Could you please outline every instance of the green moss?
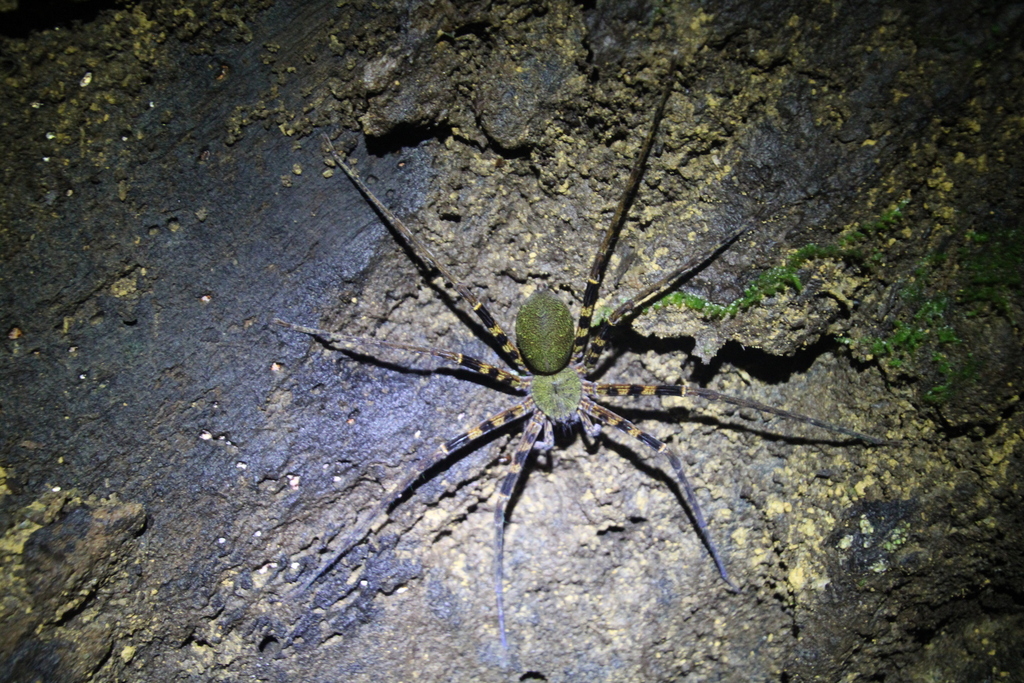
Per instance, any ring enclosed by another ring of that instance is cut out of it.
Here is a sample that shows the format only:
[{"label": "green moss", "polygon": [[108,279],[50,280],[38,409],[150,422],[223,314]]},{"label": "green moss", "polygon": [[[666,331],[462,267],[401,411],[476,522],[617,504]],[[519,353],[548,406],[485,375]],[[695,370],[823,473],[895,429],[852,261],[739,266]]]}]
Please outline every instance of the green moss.
[{"label": "green moss", "polygon": [[882,544],[883,549],[887,552],[892,553],[897,551],[901,546],[905,544],[909,537],[909,526],[905,523],[900,523],[889,532]]},{"label": "green moss", "polygon": [[[941,381],[923,393],[923,401],[941,405],[977,374],[977,364],[969,354],[967,363],[961,360],[966,354],[951,352],[962,343],[953,323],[959,317],[993,312],[1010,318],[1012,296],[1022,287],[1021,266],[1024,261],[1024,237],[1017,225],[1003,225],[991,232],[979,230],[967,232],[964,248],[950,252],[938,250],[925,256],[899,291],[901,302],[900,313],[888,335],[838,338],[840,342],[888,367],[915,376],[941,376]],[[645,308],[655,310],[671,306],[689,308],[709,320],[732,317],[785,290],[801,291],[803,285],[800,273],[808,264],[820,259],[838,259],[871,273],[886,260],[891,233],[902,223],[909,199],[904,199],[875,218],[845,232],[831,245],[808,244],[790,255],[783,264],[766,270],[753,281],[739,298],[724,304],[713,303],[695,294],[678,291],[668,293]],[[959,271],[967,275],[960,287],[949,292],[946,276]]]},{"label": "green moss", "polygon": [[978,363],[973,354],[969,354],[965,363],[957,365],[952,362],[946,354],[936,351],[932,356],[932,362],[937,364],[939,373],[943,376],[943,381],[925,392],[923,398],[925,402],[935,405],[943,404],[962,386],[978,375]]},{"label": "green moss", "polygon": [[[978,374],[978,360],[971,354],[951,354],[953,346],[963,343],[956,333],[954,322],[958,318],[989,314],[1002,315],[1014,324],[1010,300],[1022,286],[1021,265],[1024,261],[1024,244],[1018,225],[1003,226],[990,232],[967,231],[963,246],[951,253],[935,252],[925,257],[914,271],[912,281],[902,289],[901,297],[909,314],[894,322],[892,332],[885,338],[868,337],[844,342],[874,356],[894,369],[928,368],[943,379],[922,394],[923,401],[935,405],[944,404]],[[952,296],[945,293],[930,294],[929,289],[944,281],[943,276],[957,269],[964,274]],[[929,352],[925,358],[918,357],[921,351]]]},{"label": "green moss", "polygon": [[801,250],[788,259],[785,265],[772,268],[764,272],[747,287],[741,297],[725,305],[715,304],[695,294],[683,292],[670,292],[647,307],[654,310],[670,306],[679,307],[683,306],[702,313],[706,319],[718,319],[730,317],[759,303],[764,299],[791,288],[799,292],[803,288],[798,273],[799,268],[810,258]]},{"label": "green moss", "polygon": [[[896,320],[891,335],[884,338],[865,337],[853,343],[893,368],[902,368],[921,347],[927,344],[957,344],[961,342],[952,326],[946,322],[947,315],[951,307],[951,301],[946,296],[936,296],[922,301],[908,322]],[[912,299],[916,298],[916,287],[908,291],[905,298]]]},{"label": "green moss", "polygon": [[857,229],[844,233],[839,240],[840,247],[846,249],[857,247],[871,238],[884,234],[900,223],[904,216],[903,211],[910,199],[903,199],[892,208],[885,211],[874,221],[864,223]]},{"label": "green moss", "polygon": [[965,269],[969,273],[967,284],[958,292],[958,300],[971,305],[968,315],[977,315],[989,308],[1012,321],[1009,301],[1012,290],[1019,290],[1022,285],[1021,269],[1024,262],[1024,246],[1019,225],[993,233],[968,231],[966,245],[960,249],[959,257]]},{"label": "green moss", "polygon": [[765,299],[789,289],[799,292],[803,289],[799,271],[812,261],[829,258],[861,263],[878,261],[882,255],[881,249],[866,254],[864,248],[867,242],[887,232],[900,222],[903,217],[903,210],[909,200],[903,200],[877,218],[843,234],[834,245],[809,244],[799,249],[788,257],[783,265],[771,268],[760,275],[745,289],[742,296],[726,304],[715,304],[697,295],[684,292],[670,292],[648,305],[647,309],[656,310],[667,307],[685,307],[700,313],[707,319],[719,319],[733,316],[760,303]]}]

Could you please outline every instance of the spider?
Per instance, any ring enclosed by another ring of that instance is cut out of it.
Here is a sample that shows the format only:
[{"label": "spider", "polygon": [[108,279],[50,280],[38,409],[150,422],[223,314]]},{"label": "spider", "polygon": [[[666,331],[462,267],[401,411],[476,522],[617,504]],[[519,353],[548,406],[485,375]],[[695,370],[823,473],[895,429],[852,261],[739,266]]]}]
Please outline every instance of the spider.
[{"label": "spider", "polygon": [[[690,396],[737,405],[848,436],[873,445],[887,444],[884,440],[810,417],[694,385],[651,385],[600,383],[588,379],[607,343],[610,331],[644,304],[710,261],[746,231],[745,227],[730,234],[707,253],[687,261],[666,276],[620,305],[592,331],[594,311],[605,267],[638,186],[672,88],[671,76],[657,105],[645,139],[590,268],[579,314],[575,326],[568,306],[548,289],[539,289],[527,298],[515,318],[515,344],[473,293],[446,268],[405,224],[373,194],[324,136],[331,161],[339,166],[395,233],[429,268],[434,268],[474,312],[511,367],[501,367],[455,352],[335,333],[274,319],[275,324],[315,337],[327,346],[350,352],[376,347],[430,356],[467,368],[525,397],[437,447],[430,455],[418,460],[402,479],[376,503],[370,513],[354,524],[340,540],[327,560],[302,583],[297,592],[305,592],[369,533],[374,521],[396,503],[425,473],[468,444],[515,420],[527,421],[512,457],[499,461],[509,468],[499,488],[494,514],[494,554],[493,577],[501,648],[508,648],[503,593],[504,511],[530,453],[554,447],[554,426],[572,430],[578,425],[594,439],[604,425],[618,429],[666,458],[675,475],[699,535],[728,589],[738,592],[713,541],[692,486],[679,459],[668,445],[597,402],[599,396]],[[340,534],[340,529],[326,536],[322,550]]]}]

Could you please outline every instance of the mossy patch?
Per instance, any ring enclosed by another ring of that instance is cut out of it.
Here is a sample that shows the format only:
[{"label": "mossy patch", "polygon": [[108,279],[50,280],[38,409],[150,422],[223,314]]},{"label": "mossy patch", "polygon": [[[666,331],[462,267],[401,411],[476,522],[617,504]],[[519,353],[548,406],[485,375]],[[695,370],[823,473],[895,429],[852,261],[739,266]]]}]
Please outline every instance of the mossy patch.
[{"label": "mossy patch", "polygon": [[[930,376],[929,386],[922,389],[921,397],[924,402],[935,405],[944,404],[978,378],[980,361],[957,328],[974,319],[986,316],[1002,317],[1013,326],[1017,325],[1011,304],[1021,287],[1020,265],[1024,259],[1019,226],[1010,226],[1000,231],[966,231],[961,246],[948,250],[938,249],[928,254],[915,269],[909,282],[899,287],[901,312],[888,335],[840,339],[845,343],[892,369],[911,375]],[[950,274],[956,275],[952,282],[946,282]]]},{"label": "mossy patch", "polygon": [[866,248],[870,241],[887,232],[900,222],[903,217],[903,209],[909,201],[905,199],[883,213],[877,218],[841,235],[836,244],[830,245],[809,244],[793,252],[782,265],[769,268],[758,276],[744,291],[742,296],[726,304],[715,304],[698,295],[680,291],[670,292],[650,304],[647,308],[654,310],[671,306],[683,306],[700,313],[709,320],[731,317],[761,303],[766,299],[789,289],[799,292],[804,288],[799,272],[818,259],[838,259],[857,264],[870,264],[881,259],[881,247],[874,248],[869,253]]}]

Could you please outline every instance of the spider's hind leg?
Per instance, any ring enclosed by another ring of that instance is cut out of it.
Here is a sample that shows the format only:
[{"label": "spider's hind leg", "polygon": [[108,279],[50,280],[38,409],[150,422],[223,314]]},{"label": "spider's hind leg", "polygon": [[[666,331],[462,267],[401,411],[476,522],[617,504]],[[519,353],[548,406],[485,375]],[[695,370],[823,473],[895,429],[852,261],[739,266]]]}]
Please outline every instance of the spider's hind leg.
[{"label": "spider's hind leg", "polygon": [[809,416],[781,409],[760,402],[721,393],[710,389],[688,384],[674,385],[600,384],[596,385],[595,390],[597,394],[616,396],[695,396],[709,400],[719,401],[783,418],[790,421],[806,423],[831,432],[848,436],[872,445],[881,446],[892,445],[896,443]]},{"label": "spider's hind leg", "polygon": [[494,340],[517,371],[525,370],[526,365],[519,350],[501,326],[493,317],[484,305],[474,296],[465,283],[455,277],[430,250],[425,243],[402,222],[386,205],[381,202],[335,149],[329,137],[323,136],[333,160],[344,172],[402,240],[428,268],[436,269],[450,286],[454,288],[480,320],[487,332]]},{"label": "spider's hind leg", "polygon": [[504,369],[463,354],[432,347],[423,347],[370,338],[340,334],[317,328],[308,327],[274,319],[274,323],[287,328],[310,335],[338,350],[357,353],[368,347],[400,350],[422,355],[431,356],[465,367],[479,374],[495,380],[501,384],[511,388],[522,388],[523,382],[518,376]]},{"label": "spider's hind leg", "polygon": [[582,361],[590,339],[593,316],[606,264],[613,250],[627,213],[635,196],[661,120],[668,100],[673,89],[676,67],[674,61],[670,67],[667,77],[668,81],[661,95],[646,136],[626,182],[612,218],[592,262],[585,289],[573,347],[572,357],[576,363]]}]

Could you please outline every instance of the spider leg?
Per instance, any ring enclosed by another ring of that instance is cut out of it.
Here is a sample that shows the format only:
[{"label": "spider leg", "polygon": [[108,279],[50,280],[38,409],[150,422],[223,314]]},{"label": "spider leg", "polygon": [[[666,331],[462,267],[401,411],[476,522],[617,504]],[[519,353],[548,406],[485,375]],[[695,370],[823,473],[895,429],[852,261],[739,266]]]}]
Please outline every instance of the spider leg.
[{"label": "spider leg", "polygon": [[433,254],[427,246],[385,205],[380,201],[349,166],[335,148],[329,137],[325,135],[324,139],[334,160],[367,199],[401,238],[424,263],[440,272],[448,284],[454,288],[480,319],[484,327],[503,351],[512,360],[516,370],[524,370],[526,366],[518,349],[491,314],[462,281],[458,280]]},{"label": "spider leg", "polygon": [[[327,561],[309,578],[295,592],[305,592],[337,563],[345,553],[369,534],[372,524],[378,516],[385,512],[407,491],[411,488],[422,475],[452,453],[488,433],[510,422],[534,412],[533,398],[526,398],[524,401],[481,422],[471,429],[449,440],[440,446],[431,454],[415,463],[415,467],[390,491],[383,496],[374,507],[370,514],[355,524],[343,538]],[[337,528],[328,535],[325,545],[336,537],[341,530]]]},{"label": "spider leg", "polygon": [[510,387],[519,388],[524,387],[524,382],[518,377],[505,370],[463,354],[430,347],[423,347],[392,342],[370,338],[352,336],[335,333],[320,329],[293,324],[274,318],[275,324],[316,337],[329,344],[343,346],[340,350],[347,351],[355,350],[359,347],[372,346],[408,351],[414,353],[433,356],[470,369]]},{"label": "spider leg", "polygon": [[589,341],[592,318],[606,264],[615,244],[617,237],[636,192],[668,99],[672,91],[676,64],[673,62],[669,69],[668,82],[662,94],[640,153],[636,159],[605,235],[594,257],[588,277],[577,327],[572,354],[572,358],[578,361],[582,358]]},{"label": "spider leg", "polygon": [[664,454],[672,467],[697,526],[699,534],[710,554],[723,580],[736,592],[740,590],[729,577],[727,571],[707,528],[707,525],[691,484],[685,474],[678,458],[668,445],[642,430],[626,419],[584,397],[579,408],[596,421],[612,426],[640,441],[660,454]]},{"label": "spider leg", "polygon": [[503,538],[506,505],[516,485],[524,463],[532,450],[542,429],[550,429],[550,421],[539,411],[534,413],[526,427],[512,459],[511,469],[502,481],[494,515],[495,535],[494,581],[495,588],[500,639],[503,650],[507,648],[503,594]]},{"label": "spider leg", "polygon": [[600,325],[584,355],[582,362],[584,367],[589,370],[593,368],[606,344],[609,332],[617,324],[655,296],[659,295],[683,278],[705,265],[749,229],[750,226],[744,226],[722,239],[709,251],[700,256],[689,259],[665,277],[641,291],[615,309]]},{"label": "spider leg", "polygon": [[539,451],[550,451],[555,445],[553,429],[552,424],[550,420],[545,420],[544,423],[542,432],[539,440],[536,441],[534,448]]},{"label": "spider leg", "polygon": [[600,435],[601,429],[601,424],[593,422],[588,414],[584,412],[578,412],[579,418],[583,425],[585,434],[594,440]]},{"label": "spider leg", "polygon": [[720,401],[774,415],[793,421],[807,423],[832,432],[846,435],[872,445],[891,445],[895,442],[882,439],[811,417],[750,400],[723,394],[713,390],[691,385],[646,385],[624,384],[596,384],[595,389],[597,394],[616,396],[683,396],[692,395],[707,399]]}]

